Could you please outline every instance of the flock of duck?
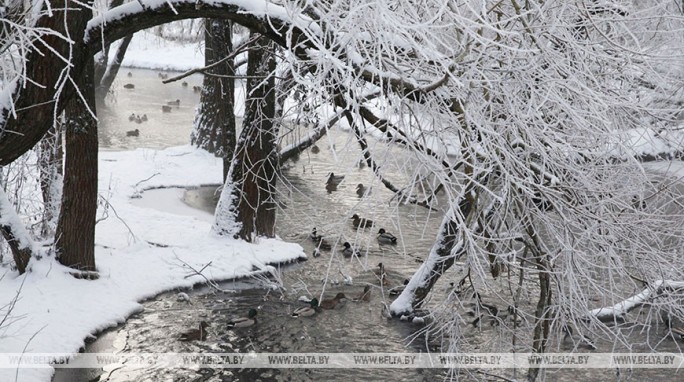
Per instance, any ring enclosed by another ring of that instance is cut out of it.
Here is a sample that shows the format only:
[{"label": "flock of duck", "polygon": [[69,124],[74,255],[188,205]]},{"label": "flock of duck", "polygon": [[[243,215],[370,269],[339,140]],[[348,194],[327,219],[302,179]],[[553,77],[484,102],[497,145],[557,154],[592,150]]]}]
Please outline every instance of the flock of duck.
[{"label": "flock of duck", "polygon": [[[320,301],[316,298],[308,299],[303,296],[299,299],[308,305],[296,309],[292,312],[291,316],[295,318],[304,317],[310,317],[322,312],[324,310],[333,310],[338,309],[344,306],[348,300],[355,302],[371,302],[371,285],[365,285],[363,291],[357,296],[350,299],[343,293],[339,291],[333,298],[324,299]],[[226,329],[244,328],[252,326],[257,323],[257,309],[251,308],[248,312],[247,316],[236,318],[226,324]],[[180,335],[179,340],[184,341],[205,340],[207,336],[207,327],[210,325],[205,321],[201,321],[198,328],[187,331]],[[379,279],[381,284],[385,286],[389,284],[384,266],[380,263],[374,273]],[[389,296],[397,296],[403,289],[409,280],[405,280],[404,285],[390,289]],[[188,295],[182,294],[186,297]]]},{"label": "flock of duck", "polygon": [[[166,104],[161,106],[162,113],[172,113],[173,107],[180,108],[180,99],[177,99],[173,101],[168,101]],[[146,114],[140,115],[133,113],[129,116],[129,122],[134,122],[138,124],[148,121],[148,118]],[[139,129],[135,129],[126,132],[126,136],[131,137],[137,137],[141,134]],[[127,83],[122,86],[126,89],[135,89],[135,85],[132,83]],[[168,79],[168,74],[159,72],[158,77],[163,80]],[[198,86],[193,86],[193,92],[197,93],[201,92],[202,87]],[[184,81],[180,84],[184,87],[188,87],[188,83]],[[127,76],[132,78],[132,73],[128,72]]]}]

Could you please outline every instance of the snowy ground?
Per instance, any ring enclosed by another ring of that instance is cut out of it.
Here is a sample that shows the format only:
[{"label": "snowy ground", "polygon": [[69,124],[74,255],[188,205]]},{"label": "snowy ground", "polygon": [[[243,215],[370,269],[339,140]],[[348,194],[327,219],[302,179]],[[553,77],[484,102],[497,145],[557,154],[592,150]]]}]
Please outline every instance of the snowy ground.
[{"label": "snowy ground", "polygon": [[[108,201],[101,203],[98,218],[107,212],[108,217],[98,223],[96,237],[96,260],[101,279],[94,281],[77,280],[68,274],[68,270],[51,258],[31,262],[31,271],[23,277],[14,272],[6,272],[0,283],[0,306],[7,304],[19,291],[19,300],[10,314],[11,325],[5,325],[0,335],[0,353],[30,353],[77,352],[88,335],[121,323],[142,306],[138,302],[164,291],[178,287],[189,287],[204,280],[199,276],[185,277],[193,273],[184,263],[199,269],[211,262],[204,272],[205,276],[215,279],[243,277],[267,270],[267,263],[291,261],[305,256],[300,246],[275,240],[262,240],[256,245],[211,234],[211,219],[166,212],[133,204],[131,197],[146,189],[169,186],[185,186],[221,183],[221,162],[211,155],[188,146],[161,150],[142,149],[122,152],[100,152],[99,192]],[[20,369],[17,381],[49,381],[53,368],[38,369]],[[0,381],[15,380],[15,369],[0,369]],[[178,211],[174,205],[166,211]],[[150,242],[169,246],[151,246]]]}]

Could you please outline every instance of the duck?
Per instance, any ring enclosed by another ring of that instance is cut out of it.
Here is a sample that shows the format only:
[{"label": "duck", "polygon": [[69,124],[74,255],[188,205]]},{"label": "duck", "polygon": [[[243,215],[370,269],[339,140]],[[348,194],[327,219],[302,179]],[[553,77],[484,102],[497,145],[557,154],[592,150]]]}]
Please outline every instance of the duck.
[{"label": "duck", "polygon": [[380,228],[378,232],[377,239],[380,244],[395,244],[397,243],[397,239],[394,235],[390,233],[385,231],[385,229],[381,228]]},{"label": "duck", "polygon": [[182,341],[189,341],[198,340],[203,341],[207,338],[207,333],[206,328],[210,325],[206,322],[202,320],[199,324],[199,328],[190,330],[181,334],[179,340]]},{"label": "duck", "polygon": [[188,83],[185,81],[184,81],[181,83],[182,87],[188,87]]},{"label": "duck", "polygon": [[135,85],[131,83],[128,83],[123,86],[126,89],[134,89],[135,87]]},{"label": "duck", "polygon": [[378,268],[373,271],[375,275],[379,277],[380,281],[381,286],[389,286],[389,281],[387,277],[386,271],[383,263],[378,263]]},{"label": "duck", "polygon": [[320,148],[316,145],[313,145],[310,150],[312,154],[318,154],[320,152]]},{"label": "duck", "polygon": [[138,137],[139,135],[139,129],[134,129],[136,130],[127,131],[126,134],[127,136],[132,137]]},{"label": "duck", "polygon": [[368,228],[373,227],[375,223],[372,220],[364,218],[360,218],[357,214],[355,214],[351,217],[352,221],[352,225],[356,228]]},{"label": "duck", "polygon": [[193,86],[193,92],[196,93],[201,93],[202,87],[200,86]]},{"label": "duck", "polygon": [[335,297],[331,299],[326,299],[320,302],[319,307],[323,309],[330,310],[336,309],[337,307],[342,305],[340,303],[344,300],[346,300],[346,297],[344,293],[340,292]]},{"label": "duck", "polygon": [[128,77],[132,77],[133,76],[132,72],[128,72],[127,75]]},{"label": "duck", "polygon": [[148,121],[148,118],[146,114],[143,114],[141,118],[142,121],[144,122]]},{"label": "duck", "polygon": [[[370,191],[370,190],[363,185],[364,184],[359,183],[356,188],[356,193],[358,197],[363,197],[365,194],[366,196],[367,191]],[[369,195],[370,192],[368,192]]]},{"label": "duck", "polygon": [[253,325],[257,323],[256,314],[257,316],[257,309],[251,308],[248,313],[248,317],[243,317],[237,318],[228,323],[227,326],[228,329],[237,328],[248,327]]},{"label": "duck", "polygon": [[670,329],[670,333],[674,336],[679,338],[680,340],[684,340],[684,327],[671,327]]},{"label": "duck", "polygon": [[172,108],[171,107],[166,105],[162,105],[162,112],[166,113],[170,113],[172,110]]},{"label": "duck", "polygon": [[167,79],[168,78],[168,74],[165,74],[160,72],[159,74],[158,72],[158,77],[163,80]]},{"label": "duck", "polygon": [[167,105],[172,106],[176,106],[177,108],[180,104],[180,100],[178,99],[174,101],[171,101],[167,102]]},{"label": "duck", "polygon": [[409,282],[409,279],[405,279],[403,285],[392,288],[388,291],[389,296],[397,296],[402,293],[406,286]]},{"label": "duck", "polygon": [[331,185],[329,184],[333,184],[336,186],[340,184],[343,180],[345,177],[344,175],[338,176],[331,172],[328,177],[326,184]]},{"label": "duck", "polygon": [[316,248],[322,250],[330,250],[332,249],[332,245],[328,242],[321,236],[317,234],[317,230],[314,226],[310,235],[310,239],[315,243],[317,244]]},{"label": "duck", "polygon": [[317,298],[313,298],[310,302],[310,306],[298,308],[292,313],[292,317],[308,317],[312,316],[321,311],[321,309],[319,306],[319,302]]},{"label": "duck", "polygon": [[142,116],[137,115],[139,116],[136,116],[135,122],[138,124],[144,123],[143,122],[143,121],[141,117]]},{"label": "duck", "polygon": [[354,255],[358,256],[359,252],[354,248],[353,248],[349,242],[346,242],[343,244],[344,248],[342,251],[343,256],[348,258],[354,256]]},{"label": "duck", "polygon": [[361,302],[361,301],[365,302],[369,302],[371,298],[371,289],[370,285],[365,285],[363,292],[356,298],[352,300],[356,302]]},{"label": "duck", "polygon": [[580,334],[574,335],[573,330],[569,325],[563,325],[563,331],[565,335],[563,339],[563,345],[567,347],[576,347],[579,349],[596,350],[597,348],[593,341],[588,337],[584,335]]},{"label": "duck", "polygon": [[134,121],[136,118],[136,114],[134,113],[132,113],[128,118],[129,121]]},{"label": "duck", "polygon": [[[661,317],[666,326],[666,329],[671,336],[677,337],[681,340],[684,340],[684,326],[677,326],[673,325],[673,321],[670,316],[670,315],[667,311],[661,310]],[[676,322],[681,323],[681,320]]]}]

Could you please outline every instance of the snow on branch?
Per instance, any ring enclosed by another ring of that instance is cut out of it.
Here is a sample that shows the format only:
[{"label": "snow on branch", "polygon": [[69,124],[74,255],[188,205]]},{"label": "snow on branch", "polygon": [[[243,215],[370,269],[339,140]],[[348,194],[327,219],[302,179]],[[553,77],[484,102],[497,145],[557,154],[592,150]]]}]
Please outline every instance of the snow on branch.
[{"label": "snow on branch", "polygon": [[604,307],[591,310],[588,314],[604,321],[622,317],[631,310],[645,303],[662,294],[665,290],[684,289],[684,282],[680,281],[662,280],[658,280],[652,285],[647,287],[641,292],[618,303],[610,307]]}]

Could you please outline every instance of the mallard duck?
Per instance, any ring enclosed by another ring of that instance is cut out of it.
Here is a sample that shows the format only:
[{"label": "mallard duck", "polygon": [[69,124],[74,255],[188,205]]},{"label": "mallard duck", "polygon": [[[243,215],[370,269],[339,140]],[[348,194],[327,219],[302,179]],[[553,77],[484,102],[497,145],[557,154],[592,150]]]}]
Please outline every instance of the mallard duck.
[{"label": "mallard duck", "polygon": [[172,106],[176,106],[177,108],[180,104],[180,100],[178,99],[174,101],[171,101],[167,102],[167,105]]},{"label": "mallard duck", "polygon": [[138,115],[139,116],[136,116],[135,122],[138,124],[144,123],[143,122],[142,118]]},{"label": "mallard duck", "polygon": [[209,326],[207,322],[201,321],[198,329],[193,329],[186,332],[182,333],[179,339],[181,341],[188,341],[199,340],[204,341],[207,336],[206,328]]},{"label": "mallard duck", "polygon": [[323,309],[330,310],[337,308],[339,306],[341,306],[341,302],[346,299],[346,298],[345,294],[340,292],[334,298],[330,299],[326,299],[320,302],[319,307]]},{"label": "mallard duck", "polygon": [[397,239],[394,235],[390,233],[385,231],[385,229],[381,228],[380,228],[378,232],[377,239],[380,244],[395,244],[397,243]]},{"label": "mallard duck", "polygon": [[134,113],[132,113],[128,118],[129,121],[135,121],[136,117],[136,114]]},{"label": "mallard duck", "polygon": [[369,302],[371,298],[371,289],[370,285],[366,285],[362,293],[356,298],[352,300],[358,302],[362,301],[365,302]]},{"label": "mallard duck", "polygon": [[139,136],[139,129],[135,129],[135,130],[128,131],[127,130],[126,135],[130,137],[135,137]]},{"label": "mallard duck", "polygon": [[162,112],[166,113],[170,113],[172,111],[172,107],[171,106],[163,105],[162,106]]},{"label": "mallard duck", "polygon": [[330,185],[332,184],[336,186],[340,184],[343,180],[345,177],[344,175],[340,176],[336,176],[335,174],[331,172],[328,177],[326,184]]},{"label": "mallard duck", "polygon": [[312,154],[318,154],[320,151],[319,147],[317,145],[313,145],[310,150]]},{"label": "mallard duck", "polygon": [[397,296],[402,293],[406,286],[409,282],[409,279],[405,279],[403,285],[392,288],[388,291],[389,296]]},{"label": "mallard duck", "polygon": [[129,83],[122,86],[126,89],[134,89],[135,87],[135,85],[131,83]]},{"label": "mallard duck", "polygon": [[348,242],[345,242],[343,245],[344,247],[342,251],[343,256],[348,258],[359,254],[357,250],[351,246],[352,245]]},{"label": "mallard duck", "polygon": [[363,197],[366,193],[368,189],[363,185],[364,184],[359,183],[356,188],[356,193],[358,197]]},{"label": "mallard duck", "polygon": [[163,80],[167,79],[168,78],[168,74],[163,73],[159,72],[161,73],[158,73],[158,77]]},{"label": "mallard duck", "polygon": [[196,93],[201,93],[202,87],[200,86],[193,86],[193,92]]},{"label": "mallard duck", "polygon": [[319,306],[319,302],[317,298],[313,298],[310,302],[310,306],[299,308],[295,310],[292,314],[293,317],[307,317],[315,315],[318,311],[319,313],[321,309]]},{"label": "mallard duck", "polygon": [[366,228],[373,227],[375,223],[372,220],[364,218],[360,218],[357,214],[355,214],[351,217],[352,221],[352,225],[356,228]]},{"label": "mallard duck", "polygon": [[257,319],[256,317],[257,313],[256,309],[253,308],[249,310],[247,317],[243,317],[237,318],[228,323],[227,326],[228,329],[237,328],[248,327],[253,325],[257,323]]},{"label": "mallard duck", "polygon": [[575,347],[581,349],[596,350],[597,348],[592,340],[588,337],[584,335],[580,334],[574,335],[573,330],[569,325],[563,325],[563,331],[565,335],[563,339],[563,345],[567,347]]},{"label": "mallard duck", "polygon": [[146,114],[143,114],[141,118],[141,119],[143,122],[148,121],[148,118]]},{"label": "mallard duck", "polygon": [[181,83],[182,87],[188,87],[188,83],[185,81],[184,81]]},{"label": "mallard duck", "polygon": [[127,75],[128,77],[132,77],[134,75],[130,72],[128,72]]}]

